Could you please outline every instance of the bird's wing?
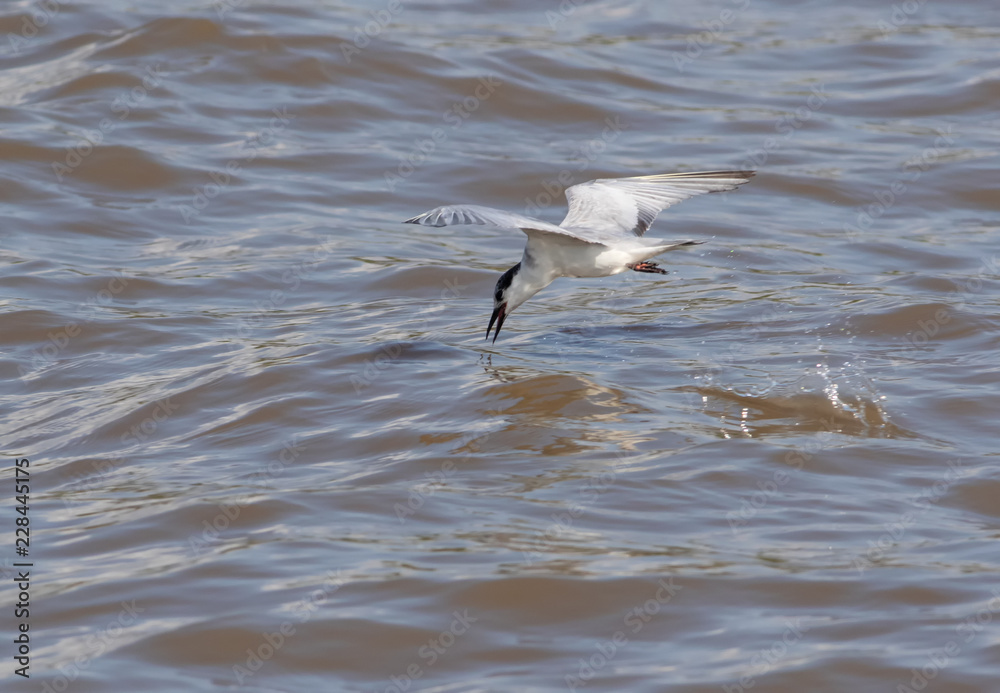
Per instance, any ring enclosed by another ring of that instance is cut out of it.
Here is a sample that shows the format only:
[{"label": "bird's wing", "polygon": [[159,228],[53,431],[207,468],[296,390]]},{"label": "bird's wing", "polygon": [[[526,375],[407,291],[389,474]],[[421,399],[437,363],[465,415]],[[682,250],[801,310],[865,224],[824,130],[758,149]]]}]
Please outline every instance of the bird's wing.
[{"label": "bird's wing", "polygon": [[565,192],[569,207],[567,215],[560,225],[566,228],[582,228],[619,236],[631,234],[641,237],[653,222],[660,211],[691,197],[707,193],[731,190],[746,182],[754,175],[755,171],[713,171],[690,173],[674,173],[615,179],[598,179],[567,188]]},{"label": "bird's wing", "polygon": [[436,208],[403,222],[437,227],[460,224],[476,225],[477,224],[511,228],[518,228],[530,236],[534,235],[560,238],[564,240],[571,239],[588,245],[599,241],[591,240],[570,229],[557,226],[541,220],[519,214],[477,205],[450,205]]}]

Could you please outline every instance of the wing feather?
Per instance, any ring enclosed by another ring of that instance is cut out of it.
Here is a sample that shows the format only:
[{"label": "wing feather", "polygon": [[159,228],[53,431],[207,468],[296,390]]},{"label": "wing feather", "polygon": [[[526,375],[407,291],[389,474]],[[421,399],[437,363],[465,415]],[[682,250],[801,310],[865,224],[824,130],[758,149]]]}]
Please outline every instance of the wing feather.
[{"label": "wing feather", "polygon": [[599,179],[566,188],[569,210],[560,227],[594,231],[618,236],[631,234],[642,236],[653,222],[660,211],[691,197],[707,193],[731,190],[745,183],[754,175],[755,171],[710,171],[691,173],[674,173],[615,179]]},{"label": "wing feather", "polygon": [[557,237],[566,240],[570,239],[582,243],[589,244],[598,242],[583,237],[569,229],[527,216],[488,207],[473,205],[449,205],[439,207],[407,220],[403,223],[410,223],[436,227],[461,224],[476,225],[489,225],[510,228],[518,228],[530,236],[535,235]]}]

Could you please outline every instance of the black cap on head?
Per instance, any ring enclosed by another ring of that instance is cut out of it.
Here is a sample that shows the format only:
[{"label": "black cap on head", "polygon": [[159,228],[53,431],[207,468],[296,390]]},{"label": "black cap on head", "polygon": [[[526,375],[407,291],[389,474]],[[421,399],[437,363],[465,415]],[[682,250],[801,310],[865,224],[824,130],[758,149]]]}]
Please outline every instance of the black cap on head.
[{"label": "black cap on head", "polygon": [[520,271],[521,264],[520,262],[510,268],[501,275],[497,282],[494,293],[495,302],[502,302],[504,293],[511,284],[514,276]]},{"label": "black cap on head", "polygon": [[494,293],[494,309],[487,329],[486,338],[488,339],[495,322],[496,324],[496,330],[493,336],[494,344],[508,313],[506,310],[507,303],[504,297],[505,292],[510,286],[515,275],[519,272],[521,264],[520,262],[515,265],[504,272],[498,280]]}]

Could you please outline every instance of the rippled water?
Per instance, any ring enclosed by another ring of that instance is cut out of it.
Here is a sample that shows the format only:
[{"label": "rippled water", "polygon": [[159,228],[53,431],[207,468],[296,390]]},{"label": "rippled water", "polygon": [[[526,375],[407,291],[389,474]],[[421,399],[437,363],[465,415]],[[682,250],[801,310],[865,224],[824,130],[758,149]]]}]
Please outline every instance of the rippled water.
[{"label": "rippled water", "polygon": [[[0,9],[3,309],[0,321],[4,455],[30,458],[30,681],[18,676],[10,643],[0,673],[10,690],[135,691],[623,691],[1000,691],[1000,476],[997,471],[1000,194],[997,190],[1000,8],[994,3],[561,2],[186,3],[8,2]],[[672,274],[559,281],[517,310],[494,345],[483,340],[495,278],[521,256],[522,234],[488,227],[419,227],[398,222],[440,204],[468,201],[560,220],[564,186],[593,178],[733,167],[759,171],[739,192],[697,198],[661,215],[653,235],[707,241],[661,258]],[[13,484],[6,485],[1,628],[8,644],[17,636]]]}]

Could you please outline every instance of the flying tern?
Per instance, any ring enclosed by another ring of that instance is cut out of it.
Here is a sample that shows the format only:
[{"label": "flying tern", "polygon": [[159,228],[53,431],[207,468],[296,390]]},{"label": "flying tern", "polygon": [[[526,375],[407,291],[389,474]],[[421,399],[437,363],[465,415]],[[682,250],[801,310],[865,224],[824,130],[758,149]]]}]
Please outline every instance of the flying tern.
[{"label": "flying tern", "polygon": [[747,182],[756,172],[736,170],[662,174],[614,179],[596,179],[567,188],[568,213],[559,226],[531,217],[478,205],[451,205],[439,207],[403,222],[437,227],[460,224],[477,224],[519,229],[528,235],[522,259],[500,276],[494,291],[494,308],[486,334],[487,340],[495,322],[494,343],[506,318],[521,304],[559,277],[603,277],[629,270],[645,273],[667,274],[651,258],[676,248],[699,244],[703,241],[687,240],[668,241],[643,237],[659,212],[688,198],[707,193],[731,190]]}]

